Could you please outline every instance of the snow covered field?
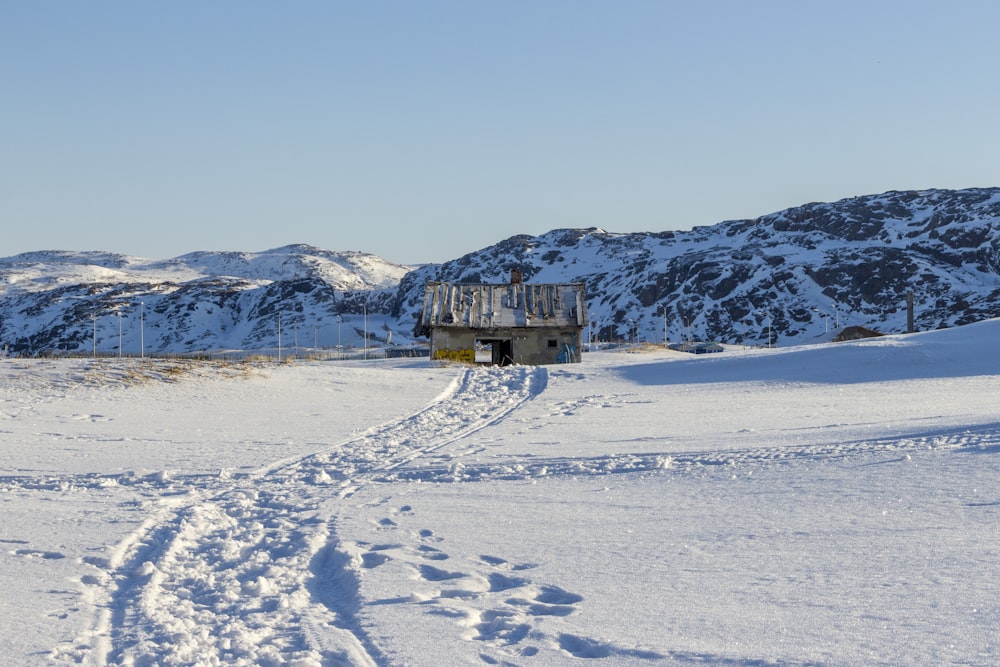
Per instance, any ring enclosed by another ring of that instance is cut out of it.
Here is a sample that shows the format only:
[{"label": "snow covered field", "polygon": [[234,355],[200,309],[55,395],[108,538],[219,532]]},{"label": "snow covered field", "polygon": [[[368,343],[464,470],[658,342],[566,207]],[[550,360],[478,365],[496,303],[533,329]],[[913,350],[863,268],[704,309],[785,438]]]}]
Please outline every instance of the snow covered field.
[{"label": "snow covered field", "polygon": [[579,366],[472,368],[409,360],[246,365],[149,360],[1,360],[0,509],[0,653],[7,664],[157,665],[161,664],[318,665],[989,664],[1000,663],[1000,365],[995,349],[1000,321],[942,331],[839,345],[742,351],[697,357],[671,352],[587,354]]}]

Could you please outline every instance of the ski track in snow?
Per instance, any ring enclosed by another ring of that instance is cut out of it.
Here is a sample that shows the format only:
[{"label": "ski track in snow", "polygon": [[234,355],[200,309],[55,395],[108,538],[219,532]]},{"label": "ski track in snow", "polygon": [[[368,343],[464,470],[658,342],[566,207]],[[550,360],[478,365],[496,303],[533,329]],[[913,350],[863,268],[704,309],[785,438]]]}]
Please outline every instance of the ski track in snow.
[{"label": "ski track in snow", "polygon": [[802,462],[863,456],[893,456],[892,461],[906,459],[909,452],[920,450],[950,450],[976,452],[1000,450],[1000,426],[991,425],[980,429],[965,429],[958,433],[949,432],[909,437],[855,441],[832,444],[767,447],[690,452],[667,451],[660,453],[645,453],[606,455],[591,457],[552,457],[530,456],[514,461],[466,463],[459,461],[446,465],[416,467],[395,472],[390,476],[382,477],[381,481],[463,482],[497,480],[509,481],[549,476],[572,475],[589,476],[669,470],[679,473],[696,473],[705,467],[728,466],[739,469],[762,465],[794,464]]},{"label": "ski track in snow", "polygon": [[[333,486],[340,497],[348,497],[356,488],[351,476],[360,475],[356,483],[415,481],[442,483],[496,480],[510,481],[561,475],[603,475],[669,470],[675,473],[694,473],[707,466],[733,466],[773,465],[862,456],[893,455],[898,460],[914,450],[952,450],[962,452],[984,452],[1000,450],[1000,424],[906,437],[850,441],[833,444],[783,446],[686,452],[670,449],[665,451],[579,457],[549,457],[526,455],[517,460],[499,459],[494,462],[464,462],[457,456],[441,456],[448,463],[434,462],[417,465],[419,459],[472,432],[488,426],[515,409],[516,405],[488,423],[477,424],[442,441],[434,441],[422,447],[409,447],[408,439],[394,429],[404,423],[382,427],[377,431],[339,447],[302,458],[284,460],[251,474],[232,474],[233,481],[246,478],[263,479],[283,471],[305,484]],[[36,476],[16,475],[0,477],[0,490],[22,489],[64,491],[72,489],[84,490],[122,486],[148,489],[150,493],[189,493],[224,489],[234,484],[226,475],[153,473],[141,476],[130,472],[121,474],[41,475]],[[436,428],[430,410],[426,409],[407,419],[422,422],[433,440]],[[377,451],[390,458],[379,463]],[[387,440],[375,444],[374,440],[384,434]]]},{"label": "ski track in snow", "polygon": [[545,389],[547,372],[542,368],[512,367],[503,369],[467,368],[441,397],[413,415],[373,429],[344,443],[295,460],[285,460],[251,474],[234,477],[191,476],[187,478],[87,476],[30,480],[11,478],[1,481],[8,486],[45,488],[102,487],[124,484],[182,489],[166,497],[158,511],[115,549],[109,558],[89,560],[106,574],[85,581],[107,592],[94,592],[98,610],[90,633],[53,652],[56,660],[93,664],[212,664],[383,665],[387,660],[361,627],[358,570],[375,561],[339,547],[333,515],[338,504],[362,486],[392,476],[399,467],[500,420]]}]

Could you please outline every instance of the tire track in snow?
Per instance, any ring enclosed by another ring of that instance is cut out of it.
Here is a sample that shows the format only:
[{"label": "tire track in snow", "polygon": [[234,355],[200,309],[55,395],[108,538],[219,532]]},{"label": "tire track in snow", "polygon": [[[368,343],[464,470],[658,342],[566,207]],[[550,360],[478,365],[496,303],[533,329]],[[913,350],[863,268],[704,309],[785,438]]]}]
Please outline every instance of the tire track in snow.
[{"label": "tire track in snow", "polygon": [[545,389],[547,372],[534,366],[499,368],[467,368],[443,395],[413,415],[372,429],[340,445],[296,459],[281,461],[252,475],[229,479],[188,477],[188,495],[169,497],[158,513],[121,544],[105,564],[108,576],[94,579],[93,585],[111,582],[105,611],[99,612],[93,628],[72,645],[55,649],[52,658],[85,664],[217,664],[382,665],[387,661],[363,630],[357,616],[360,605],[357,583],[361,562],[339,547],[332,517],[337,502],[365,484],[375,483],[390,471],[501,420]]}]

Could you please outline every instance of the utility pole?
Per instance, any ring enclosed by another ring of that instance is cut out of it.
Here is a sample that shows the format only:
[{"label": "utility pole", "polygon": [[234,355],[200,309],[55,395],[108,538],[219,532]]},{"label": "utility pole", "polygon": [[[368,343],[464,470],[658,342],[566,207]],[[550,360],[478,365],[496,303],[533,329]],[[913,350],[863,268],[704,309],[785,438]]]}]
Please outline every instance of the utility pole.
[{"label": "utility pole", "polygon": [[912,333],[915,331],[914,320],[914,295],[912,290],[908,290],[906,299],[907,305],[907,329],[908,333]]}]

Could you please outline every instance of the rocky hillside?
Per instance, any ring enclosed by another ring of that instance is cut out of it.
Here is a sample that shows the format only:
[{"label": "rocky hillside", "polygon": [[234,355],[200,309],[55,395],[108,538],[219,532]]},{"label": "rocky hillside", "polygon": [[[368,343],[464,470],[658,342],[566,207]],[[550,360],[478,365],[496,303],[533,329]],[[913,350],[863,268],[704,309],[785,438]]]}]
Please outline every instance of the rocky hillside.
[{"label": "rocky hillside", "polygon": [[518,236],[444,264],[424,267],[405,275],[393,315],[401,321],[411,320],[421,307],[422,286],[426,280],[505,282],[511,268],[521,271],[528,282],[586,281],[593,333],[603,339],[677,340],[684,336],[703,339],[766,344],[769,325],[774,343],[783,344],[829,340],[838,328],[854,324],[885,332],[906,331],[906,292],[914,292],[916,329],[936,329],[1000,315],[1000,189],[896,192],[807,205],[748,220],[731,221],[689,231],[615,234],[596,229],[562,229],[539,236]]},{"label": "rocky hillside", "polygon": [[299,245],[257,253],[194,253],[169,260],[148,260],[106,253],[36,252],[0,259],[0,343],[13,353],[32,354],[92,351],[132,354],[277,347],[280,324],[284,347],[355,345],[410,341],[427,280],[505,282],[515,268],[530,282],[586,282],[592,327],[587,333],[601,339],[677,340],[682,337],[759,344],[787,344],[831,340],[838,330],[851,325],[888,333],[906,330],[906,293],[913,292],[917,330],[946,327],[1000,316],[1000,188],[895,192],[802,206],[750,220],[731,221],[687,231],[619,234],[596,229],[561,229],[538,236],[519,235],[448,262],[411,269],[362,253],[340,253]]},{"label": "rocky hillside", "polygon": [[11,354],[39,354],[82,351],[134,355],[228,349],[256,349],[301,346],[361,346],[365,332],[375,342],[387,338],[384,317],[395,297],[400,279],[411,268],[392,264],[368,253],[331,252],[305,245],[293,245],[258,253],[199,252],[164,261],[93,252],[31,252],[0,260],[0,341]]}]

